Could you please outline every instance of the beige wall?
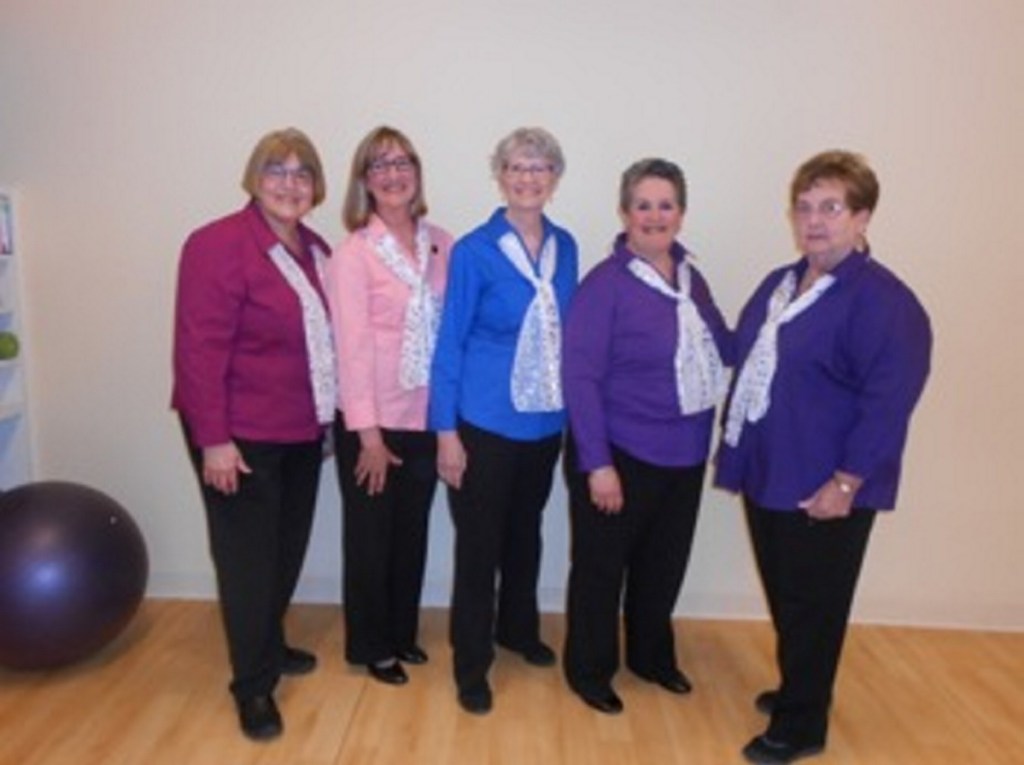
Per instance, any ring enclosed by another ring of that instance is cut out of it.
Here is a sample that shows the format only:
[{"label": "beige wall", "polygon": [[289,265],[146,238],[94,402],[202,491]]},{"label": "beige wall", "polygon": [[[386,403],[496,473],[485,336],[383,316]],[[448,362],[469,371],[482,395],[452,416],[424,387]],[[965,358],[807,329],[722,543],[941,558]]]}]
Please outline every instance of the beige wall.
[{"label": "beige wall", "polygon": [[[171,322],[177,250],[188,230],[243,203],[237,181],[251,145],[265,130],[294,123],[312,134],[330,170],[329,198],[313,222],[334,241],[347,159],[361,135],[378,122],[392,122],[412,135],[425,159],[433,219],[459,233],[486,216],[498,200],[486,167],[494,141],[517,124],[544,124],[562,139],[570,165],[551,212],[579,236],[586,268],[600,258],[616,229],[614,206],[618,173],[639,156],[662,154],[681,162],[690,177],[692,202],[684,233],[730,318],[767,268],[793,256],[784,216],[786,182],[797,163],[819,149],[843,145],[866,152],[881,176],[884,194],[871,233],[877,255],[912,284],[931,312],[937,339],[933,377],[914,422],[899,510],[877,526],[856,611],[861,620],[1024,628],[1024,511],[1020,345],[1024,142],[1024,6],[1015,0],[863,0],[855,5],[817,0],[491,2],[487,0],[269,2],[265,0],[105,0],[87,5],[40,0],[0,0],[0,183],[18,192],[37,477],[83,481],[112,494],[134,513],[149,540],[152,595],[210,595],[212,586],[200,506],[168,401]],[[680,613],[746,616],[764,614],[735,498],[709,489]],[[325,476],[315,536],[301,588],[303,599],[337,598],[339,514],[332,462]],[[564,492],[558,487],[548,513],[543,595],[548,608],[560,609],[568,556]],[[449,584],[451,533],[442,499],[435,512],[426,598],[444,604]]]}]

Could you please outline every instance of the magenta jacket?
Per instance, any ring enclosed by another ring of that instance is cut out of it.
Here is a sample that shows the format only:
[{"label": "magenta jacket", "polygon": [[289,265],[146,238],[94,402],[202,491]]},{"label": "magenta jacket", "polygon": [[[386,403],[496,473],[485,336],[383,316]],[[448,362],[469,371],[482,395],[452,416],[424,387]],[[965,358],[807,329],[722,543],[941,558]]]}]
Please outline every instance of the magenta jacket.
[{"label": "magenta jacket", "polygon": [[[185,241],[179,267],[173,352],[174,382],[171,406],[182,415],[195,446],[203,447],[224,443],[235,438],[267,442],[290,443],[315,440],[322,430],[316,419],[299,298],[266,253],[279,242],[254,201],[245,208],[197,229]],[[309,228],[299,226],[304,250],[297,261],[327,305],[312,251],[317,248],[326,255],[330,251],[323,239]]]}]

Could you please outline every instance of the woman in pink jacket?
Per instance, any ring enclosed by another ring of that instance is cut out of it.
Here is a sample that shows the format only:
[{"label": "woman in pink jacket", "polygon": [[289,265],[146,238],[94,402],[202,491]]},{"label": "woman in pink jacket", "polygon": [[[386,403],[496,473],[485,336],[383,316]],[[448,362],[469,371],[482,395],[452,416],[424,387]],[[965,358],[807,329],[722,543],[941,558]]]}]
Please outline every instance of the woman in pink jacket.
[{"label": "woman in pink jacket", "polygon": [[339,411],[334,428],[344,521],[343,578],[347,661],[366,666],[372,678],[396,686],[408,681],[402,662],[421,665],[428,657],[417,643],[418,617],[426,553],[429,512],[436,487],[436,436],[426,431],[427,383],[444,291],[451,235],[427,222],[420,159],[408,138],[397,130],[382,125],[365,137],[354,154],[342,220],[350,234],[336,250],[329,266],[329,292],[339,359]]}]

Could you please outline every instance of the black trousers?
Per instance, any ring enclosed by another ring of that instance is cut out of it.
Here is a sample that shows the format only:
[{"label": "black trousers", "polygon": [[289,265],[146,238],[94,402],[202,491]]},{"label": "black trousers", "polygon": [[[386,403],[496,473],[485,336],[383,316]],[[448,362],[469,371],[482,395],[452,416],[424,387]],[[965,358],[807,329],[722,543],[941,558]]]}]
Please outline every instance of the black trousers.
[{"label": "black trousers", "polygon": [[437,483],[436,462],[436,434],[429,432],[382,430],[387,448],[402,460],[402,464],[388,468],[386,484],[382,492],[372,496],[356,482],[354,472],[361,448],[358,433],[346,429],[340,414],[334,425],[337,471],[343,502],[343,592],[346,633],[345,656],[350,663],[366,664],[384,660],[417,644],[420,602],[426,557],[429,515]]},{"label": "black trousers", "polygon": [[189,441],[187,428],[185,433],[193,466],[197,475],[206,512],[210,551],[216,573],[220,607],[233,675],[230,690],[238,700],[271,693],[278,682],[285,643],[283,619],[293,596],[304,561],[312,525],[323,453],[321,440],[291,444],[233,440],[253,473],[241,475],[237,494],[224,494],[202,483],[202,452]]},{"label": "black trousers", "polygon": [[847,518],[816,522],[801,511],[781,511],[759,507],[745,497],[746,516],[756,560],[775,631],[777,662],[780,675],[779,696],[767,732],[771,738],[801,745],[824,744],[827,738],[829,705],[856,587],[876,511],[856,507]]},{"label": "black trousers", "polygon": [[550,494],[554,469],[561,447],[561,434],[536,441],[515,441],[461,422],[458,430],[467,454],[467,466],[461,490],[449,489],[449,503],[455,529],[455,567],[450,622],[455,681],[460,690],[477,688],[484,683],[493,660],[495,639],[506,647],[526,647],[539,640],[539,614],[537,590],[542,547],[541,538],[542,512]]},{"label": "black trousers", "polygon": [[672,617],[689,561],[705,473],[705,463],[679,468],[655,466],[613,448],[613,459],[624,493],[624,508],[617,514],[602,513],[591,503],[587,473],[578,470],[575,447],[570,436],[566,464],[570,501],[572,540],[567,612],[567,631],[563,662],[568,684],[580,693],[597,695],[608,691],[619,664],[619,607],[623,605],[626,663],[634,672],[647,677],[663,676],[677,669]]}]

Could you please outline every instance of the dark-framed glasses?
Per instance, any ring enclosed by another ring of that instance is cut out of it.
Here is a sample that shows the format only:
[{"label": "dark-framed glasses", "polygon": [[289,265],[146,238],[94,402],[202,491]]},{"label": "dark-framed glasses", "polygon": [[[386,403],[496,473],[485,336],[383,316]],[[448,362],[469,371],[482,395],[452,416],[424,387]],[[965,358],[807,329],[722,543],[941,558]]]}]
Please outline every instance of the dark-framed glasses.
[{"label": "dark-framed glasses", "polygon": [[368,173],[375,175],[385,175],[388,171],[393,169],[400,174],[407,174],[412,172],[415,167],[415,163],[408,157],[403,156],[390,159],[380,158],[373,160],[368,166]]}]

